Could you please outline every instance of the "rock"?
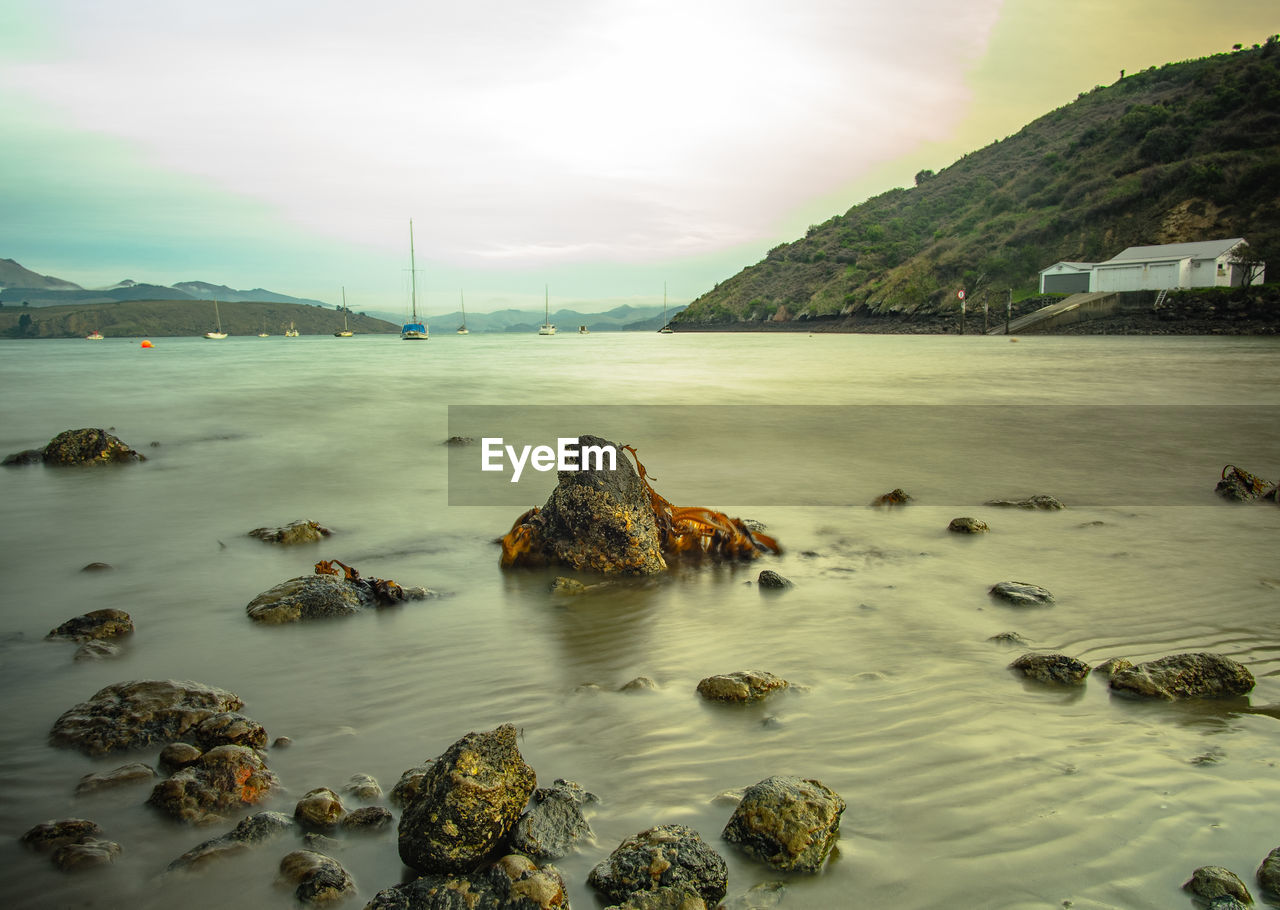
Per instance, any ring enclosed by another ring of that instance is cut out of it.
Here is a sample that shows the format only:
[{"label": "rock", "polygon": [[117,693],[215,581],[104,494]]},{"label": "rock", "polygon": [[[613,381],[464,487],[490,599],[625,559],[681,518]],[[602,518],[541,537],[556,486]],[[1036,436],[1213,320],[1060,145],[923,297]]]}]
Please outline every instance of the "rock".
[{"label": "rock", "polygon": [[659,687],[655,681],[648,677],[642,676],[633,679],[621,686],[619,692],[658,691]]},{"label": "rock", "polygon": [[818,781],[788,776],[773,776],[748,788],[722,834],[725,840],[738,845],[745,853],[782,871],[816,872],[821,868],[838,839],[840,818],[847,805],[842,797]]},{"label": "rock", "polygon": [[1215,493],[1224,499],[1237,502],[1249,502],[1261,500],[1277,501],[1277,485],[1232,465],[1228,465],[1223,468],[1221,479],[1215,487]]},{"label": "rock", "polygon": [[950,521],[947,529],[949,532],[965,534],[977,534],[986,532],[990,529],[986,523],[978,519],[971,517],[958,517]]},{"label": "rock", "polygon": [[339,825],[344,831],[359,832],[370,832],[379,831],[394,824],[395,819],[390,810],[380,806],[367,806],[355,810],[348,813],[341,818]]},{"label": "rock", "polygon": [[288,883],[296,884],[295,896],[301,903],[315,905],[331,903],[354,893],[355,885],[347,871],[335,860],[323,854],[305,850],[299,850],[288,854],[282,859],[279,867],[281,878]]},{"label": "rock", "polygon": [[662,554],[661,542],[648,492],[619,446],[599,437],[584,435],[577,438],[580,446],[612,447],[618,454],[616,468],[558,472],[558,484],[542,508],[526,520],[536,552],[531,552],[524,565],[561,565],[577,571],[622,575],[649,575],[665,570],[667,566]]},{"label": "rock", "polygon": [[473,445],[475,441],[474,437],[466,436],[451,436],[442,443],[443,445],[456,447]]},{"label": "rock", "polygon": [[1010,668],[1035,681],[1048,684],[1080,686],[1085,684],[1091,668],[1082,661],[1060,654],[1042,654],[1028,653],[1022,655],[1010,664]]},{"label": "rock", "polygon": [[1005,632],[989,637],[986,641],[1002,645],[1021,646],[1025,646],[1029,643],[1021,635],[1015,632]]},{"label": "rock", "polygon": [[693,887],[686,885],[663,887],[653,891],[632,893],[621,903],[612,905],[604,910],[707,910],[707,904]]},{"label": "rock", "polygon": [[770,910],[781,903],[785,894],[787,883],[783,881],[768,881],[755,884],[744,893],[733,897],[722,905],[722,910]]},{"label": "rock", "polygon": [[174,742],[164,747],[159,754],[158,761],[160,767],[165,773],[170,774],[197,762],[204,751],[186,742]]},{"label": "rock", "polygon": [[1110,680],[1110,689],[1126,694],[1170,700],[1185,698],[1238,696],[1248,693],[1255,686],[1255,679],[1248,669],[1238,662],[1219,654],[1201,652],[1173,655],[1142,663],[1113,673]]},{"label": "rock", "polygon": [[792,582],[778,573],[772,570],[762,570],[757,577],[757,584],[760,589],[785,589],[793,586]]},{"label": "rock", "polygon": [[354,774],[343,788],[343,793],[360,800],[372,802],[382,797],[383,791],[375,778],[366,774]]},{"label": "rock", "polygon": [[468,734],[456,742],[428,768],[416,797],[405,807],[398,828],[399,854],[405,864],[423,873],[472,872],[501,849],[536,786],[536,773],[523,759],[516,744],[517,731],[513,725],[505,724],[490,732]]},{"label": "rock", "polygon": [[50,852],[59,847],[95,837],[104,832],[95,822],[85,819],[72,818],[59,821],[50,821],[36,825],[23,834],[20,840],[23,845],[38,852]]},{"label": "rock", "polygon": [[44,457],[43,449],[29,449],[7,455],[0,464],[4,466],[20,466],[43,463]]},{"label": "rock", "polygon": [[112,565],[102,562],[97,562],[97,561],[85,565],[81,568],[80,572],[93,572],[108,571],[113,569]]},{"label": "rock", "polygon": [[78,704],[59,717],[51,729],[50,740],[53,745],[76,748],[91,756],[180,740],[190,729],[214,714],[243,708],[243,701],[231,692],[192,681],[145,680],[118,683],[101,689],[89,701]]},{"label": "rock", "polygon": [[592,838],[593,832],[582,811],[582,806],[595,798],[575,783],[559,780],[550,788],[540,788],[534,791],[528,811],[517,822],[511,835],[511,846],[517,852],[539,861],[558,859],[569,854],[580,840]]},{"label": "rock", "polygon": [[277,543],[285,546],[306,543],[318,542],[331,535],[331,531],[314,521],[306,520],[299,520],[278,528],[270,528],[262,527],[254,529],[248,532],[248,536],[256,538],[265,542]]},{"label": "rock", "polygon": [[1252,904],[1253,900],[1246,886],[1234,873],[1220,866],[1204,866],[1195,870],[1191,879],[1183,884],[1182,888],[1210,902],[1223,897],[1233,898],[1245,904]]},{"label": "rock", "polygon": [[1111,658],[1093,668],[1093,672],[1099,675],[1109,677],[1119,672],[1130,669],[1134,666],[1131,662],[1123,658]]},{"label": "rock", "polygon": [[1067,508],[1061,501],[1052,496],[1044,494],[1038,494],[1022,500],[989,500],[983,505],[994,507],[1017,508],[1029,510],[1061,510]]},{"label": "rock", "polygon": [[421,789],[422,783],[427,773],[435,762],[435,759],[428,759],[423,765],[409,769],[402,773],[400,780],[394,785],[388,797],[390,804],[402,809],[415,799]]},{"label": "rock", "polygon": [[203,865],[211,861],[241,852],[274,840],[284,834],[296,832],[298,827],[294,820],[280,812],[266,811],[246,817],[230,832],[197,845],[169,864],[168,871],[189,870]]},{"label": "rock", "polygon": [[79,796],[121,785],[154,779],[157,775],[150,766],[139,762],[122,766],[105,773],[91,773],[82,777],[75,789],[75,794]]},{"label": "rock", "polygon": [[913,497],[900,488],[896,488],[893,490],[877,497],[869,504],[873,507],[878,508],[891,508],[896,506],[909,504],[913,501]]},{"label": "rock", "polygon": [[98,660],[115,657],[122,653],[121,647],[116,642],[101,640],[91,640],[85,642],[78,647],[73,656],[74,661]]},{"label": "rock", "polygon": [[1270,852],[1256,871],[1257,882],[1263,893],[1273,900],[1280,898],[1280,846]]},{"label": "rock", "polygon": [[697,692],[705,698],[712,700],[738,702],[749,702],[762,699],[776,690],[786,688],[790,685],[786,680],[766,671],[747,670],[705,678],[698,683]]},{"label": "rock", "polygon": [[509,855],[487,868],[469,875],[452,875],[430,874],[377,893],[364,910],[569,910],[569,901],[563,877],[554,866],[538,867],[525,856]]},{"label": "rock", "polygon": [[594,867],[588,877],[588,883],[611,901],[620,903],[636,892],[656,891],[660,888],[686,886],[696,891],[709,906],[717,906],[727,891],[727,866],[724,859],[703,841],[696,831],[686,826],[670,824],[653,827],[626,839],[603,861]]},{"label": "rock", "polygon": [[313,831],[323,833],[333,832],[347,812],[338,795],[328,788],[316,788],[309,791],[296,803],[294,817],[304,831]]},{"label": "rock", "polygon": [[580,581],[562,576],[557,576],[553,581],[551,585],[551,592],[558,595],[567,596],[574,596],[584,594],[587,590],[587,586]]},{"label": "rock", "polygon": [[222,745],[208,751],[197,761],[157,784],[147,802],[173,819],[199,825],[220,821],[230,812],[261,802],[278,787],[278,781],[256,750],[240,745]]},{"label": "rock", "polygon": [[272,743],[272,748],[279,749],[283,749],[287,748],[293,744],[293,742],[291,738],[287,736],[279,736]]},{"label": "rock", "polygon": [[258,723],[237,712],[232,711],[215,714],[202,721],[191,730],[188,737],[200,748],[206,751],[217,746],[229,744],[241,745],[259,749],[265,748],[268,738],[267,730]]},{"label": "rock", "polygon": [[79,642],[113,638],[134,633],[134,625],[128,613],[119,609],[108,608],[93,611],[70,619],[48,633],[46,639],[64,639]]},{"label": "rock", "polygon": [[118,438],[102,429],[86,428],[63,432],[52,439],[43,450],[42,459],[46,465],[68,466],[146,461],[144,456],[130,448]]},{"label": "rock", "polygon": [[82,840],[57,847],[53,852],[51,858],[54,865],[62,871],[76,871],[114,863],[115,859],[122,853],[122,847],[117,843],[89,837]]},{"label": "rock", "polygon": [[995,584],[989,591],[989,595],[994,599],[1019,607],[1046,605],[1054,603],[1054,597],[1048,590],[1036,585],[1013,581],[1006,581]]},{"label": "rock", "polygon": [[313,574],[293,578],[279,584],[260,594],[245,607],[250,619],[263,624],[277,624],[351,615],[373,605],[366,600],[361,589],[338,576]]}]

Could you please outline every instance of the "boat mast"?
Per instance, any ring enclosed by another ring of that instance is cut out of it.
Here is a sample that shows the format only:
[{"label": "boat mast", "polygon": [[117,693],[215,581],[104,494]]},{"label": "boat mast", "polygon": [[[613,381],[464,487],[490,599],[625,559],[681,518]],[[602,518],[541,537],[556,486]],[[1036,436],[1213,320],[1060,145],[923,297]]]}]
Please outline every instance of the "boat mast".
[{"label": "boat mast", "polygon": [[413,225],[412,219],[409,219],[409,226],[411,253],[411,303],[414,323],[416,323],[416,270],[414,258]]}]

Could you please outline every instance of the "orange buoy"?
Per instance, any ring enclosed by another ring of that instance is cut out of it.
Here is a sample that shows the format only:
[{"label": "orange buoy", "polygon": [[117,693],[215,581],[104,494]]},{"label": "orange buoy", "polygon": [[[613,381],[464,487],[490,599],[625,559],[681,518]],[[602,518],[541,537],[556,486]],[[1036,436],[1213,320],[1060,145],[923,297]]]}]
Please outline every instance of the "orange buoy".
[{"label": "orange buoy", "polygon": [[145,339],[141,342],[140,347],[145,348],[153,348],[153,343]]}]

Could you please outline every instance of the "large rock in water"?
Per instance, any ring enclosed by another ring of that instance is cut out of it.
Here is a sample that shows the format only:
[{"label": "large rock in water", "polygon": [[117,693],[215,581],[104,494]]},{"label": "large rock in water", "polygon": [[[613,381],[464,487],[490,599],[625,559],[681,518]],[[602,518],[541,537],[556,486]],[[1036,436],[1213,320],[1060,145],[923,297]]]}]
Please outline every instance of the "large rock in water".
[{"label": "large rock in water", "polygon": [[86,428],[75,430],[65,431],[52,439],[43,450],[44,464],[65,466],[143,461],[145,457],[129,447],[118,438],[102,429]]},{"label": "large rock in water", "polygon": [[838,840],[840,817],[846,807],[844,799],[818,781],[788,776],[773,776],[749,787],[723,832],[724,839],[739,845],[745,853],[782,871],[817,872]]},{"label": "large rock in water", "polygon": [[695,830],[682,825],[658,825],[626,839],[607,858],[593,868],[587,882],[613,902],[624,902],[635,892],[649,892],[684,886],[695,889],[709,907],[717,907],[727,891],[727,866],[723,858],[702,840]]},{"label": "large rock in water", "polygon": [[661,552],[661,542],[647,490],[619,446],[600,437],[585,435],[578,437],[579,446],[612,447],[618,454],[615,470],[560,471],[557,476],[558,483],[543,508],[527,522],[536,530],[542,558],[549,564],[567,566],[576,570],[610,574],[647,575],[666,570],[666,563]]},{"label": "large rock in water", "polygon": [[182,739],[185,733],[213,715],[243,708],[243,701],[233,693],[193,681],[145,680],[119,683],[103,688],[90,699],[71,708],[57,719],[50,733],[50,741],[55,745],[76,748],[89,755],[103,755],[115,751],[142,747],[155,743],[168,743]]},{"label": "large rock in water", "polygon": [[592,830],[583,813],[582,806],[586,803],[595,801],[596,797],[575,783],[561,779],[556,781],[551,788],[540,788],[535,791],[528,811],[518,821],[513,832],[511,842],[515,850],[536,860],[555,860],[567,855],[579,840],[592,837]]},{"label": "large rock in water", "polygon": [[430,766],[421,782],[420,789],[404,809],[398,828],[399,855],[405,864],[423,873],[469,873],[498,854],[536,787],[536,773],[522,758],[516,744],[517,728],[506,723],[490,732],[469,734],[455,743]]},{"label": "large rock in water", "polygon": [[538,867],[525,856],[507,855],[489,868],[469,875],[426,875],[409,882],[378,892],[364,910],[567,910],[569,902],[563,878],[554,866]]},{"label": "large rock in water", "polygon": [[1248,669],[1238,662],[1219,654],[1200,652],[1167,656],[1113,672],[1110,681],[1111,689],[1126,694],[1170,700],[1200,697],[1222,697],[1243,695],[1251,691],[1255,684],[1255,679]]},{"label": "large rock in water", "polygon": [[219,821],[238,809],[256,804],[267,798],[278,786],[278,781],[259,754],[251,748],[237,745],[222,745],[208,751],[197,761],[157,784],[147,802],[176,820],[200,825]]}]

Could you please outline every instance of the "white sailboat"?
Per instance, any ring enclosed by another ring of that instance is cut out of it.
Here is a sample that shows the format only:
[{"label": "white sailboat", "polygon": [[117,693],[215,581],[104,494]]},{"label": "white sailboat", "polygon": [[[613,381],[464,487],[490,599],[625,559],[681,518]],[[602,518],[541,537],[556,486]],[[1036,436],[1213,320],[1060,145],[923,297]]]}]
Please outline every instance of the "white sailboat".
[{"label": "white sailboat", "polygon": [[299,337],[300,333],[295,327],[295,323],[291,321],[288,329],[284,333],[285,337]]},{"label": "white sailboat", "polygon": [[460,289],[460,303],[462,315],[462,323],[456,331],[456,334],[463,335],[468,335],[469,331],[466,325],[465,312],[465,302],[462,291]]},{"label": "white sailboat", "polygon": [[348,311],[345,296],[345,286],[342,291],[344,322],[343,328],[333,333],[335,337],[352,337],[354,333],[349,330],[347,319]]},{"label": "white sailboat", "polygon": [[673,334],[674,332],[667,319],[667,286],[665,281],[664,284],[664,300],[663,321],[663,325],[657,332],[661,334]]},{"label": "white sailboat", "polygon": [[216,299],[214,301],[215,313],[215,317],[217,326],[216,331],[206,332],[203,337],[216,340],[220,339],[224,339],[228,337],[226,333],[221,331],[220,316]]},{"label": "white sailboat", "polygon": [[416,311],[416,273],[414,256],[413,229],[412,218],[409,223],[411,262],[410,274],[411,278],[411,302],[412,312],[411,321],[402,325],[401,340],[429,340],[427,324],[417,322],[418,317]]},{"label": "white sailboat", "polygon": [[539,327],[538,334],[541,335],[549,336],[557,334],[555,325],[549,322],[549,292],[546,286],[544,286],[544,324]]}]

